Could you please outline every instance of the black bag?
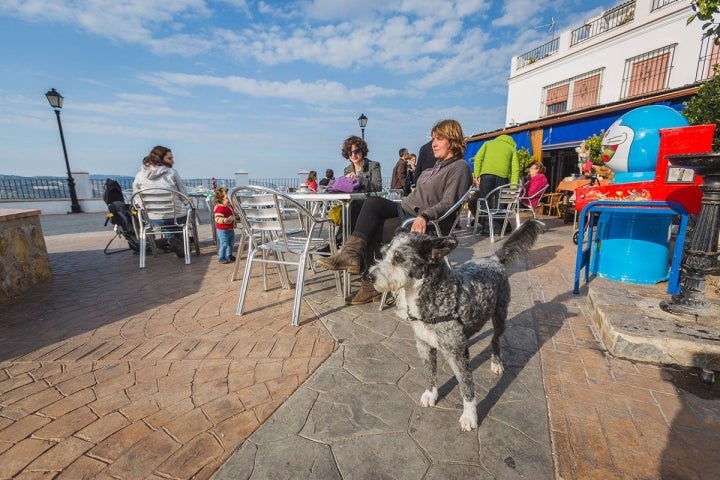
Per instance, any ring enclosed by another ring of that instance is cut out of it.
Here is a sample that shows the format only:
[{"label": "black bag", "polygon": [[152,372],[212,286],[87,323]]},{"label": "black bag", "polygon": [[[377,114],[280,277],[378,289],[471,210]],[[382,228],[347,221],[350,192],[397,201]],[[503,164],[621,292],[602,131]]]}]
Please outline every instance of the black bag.
[{"label": "black bag", "polygon": [[125,203],[124,197],[121,185],[115,179],[107,178],[103,198],[108,207],[108,216],[105,222],[106,226],[109,220],[113,225],[116,234],[105,247],[104,253],[108,254],[116,252],[108,252],[108,249],[113,240],[118,237],[123,237],[128,243],[129,248],[135,252],[139,252],[140,248],[139,242],[135,234],[131,210],[129,205]]},{"label": "black bag", "polygon": [[103,196],[105,203],[109,205],[114,202],[120,202],[124,203],[124,197],[121,185],[115,180],[110,178],[106,178],[105,190]]}]

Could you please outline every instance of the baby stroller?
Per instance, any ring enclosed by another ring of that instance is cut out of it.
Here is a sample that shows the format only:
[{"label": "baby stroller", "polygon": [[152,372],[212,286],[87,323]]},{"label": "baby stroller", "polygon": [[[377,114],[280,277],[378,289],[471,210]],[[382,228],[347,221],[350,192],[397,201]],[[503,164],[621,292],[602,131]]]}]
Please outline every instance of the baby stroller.
[{"label": "baby stroller", "polygon": [[103,199],[108,207],[108,213],[105,222],[105,226],[111,221],[115,234],[106,245],[104,252],[107,255],[129,250],[125,249],[112,251],[108,251],[111,244],[116,238],[123,237],[128,243],[129,249],[139,253],[140,247],[133,225],[133,218],[130,207],[125,201],[121,186],[116,180],[107,177]]}]

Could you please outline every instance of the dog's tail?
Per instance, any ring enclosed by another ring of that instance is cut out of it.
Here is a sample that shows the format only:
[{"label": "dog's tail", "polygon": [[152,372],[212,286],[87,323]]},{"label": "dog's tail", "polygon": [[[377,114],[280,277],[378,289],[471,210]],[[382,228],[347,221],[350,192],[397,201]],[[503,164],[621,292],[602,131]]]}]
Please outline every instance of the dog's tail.
[{"label": "dog's tail", "polygon": [[545,224],[535,219],[530,219],[524,223],[505,240],[500,248],[496,251],[495,255],[500,263],[504,265],[509,265],[517,261],[524,256],[527,252],[534,244],[538,236],[545,228]]}]

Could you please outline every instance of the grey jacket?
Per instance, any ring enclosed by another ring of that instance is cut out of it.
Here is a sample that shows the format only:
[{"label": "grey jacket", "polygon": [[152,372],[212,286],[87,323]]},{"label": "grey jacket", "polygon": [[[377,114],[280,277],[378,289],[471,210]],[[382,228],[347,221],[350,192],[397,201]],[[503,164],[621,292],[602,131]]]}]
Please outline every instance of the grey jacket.
[{"label": "grey jacket", "polygon": [[424,170],[418,178],[415,189],[407,196],[402,198],[402,209],[414,216],[424,213],[432,220],[442,216],[465,194],[472,184],[472,173],[468,164],[461,157],[448,160],[441,161],[439,171],[433,173],[433,168]]},{"label": "grey jacket", "polygon": [[[382,190],[382,183],[381,170],[379,162],[373,161],[366,158],[363,161],[363,167],[362,172],[358,173],[357,178],[361,185],[363,192],[377,192]],[[355,172],[355,168],[352,163],[344,168],[344,175]]]}]

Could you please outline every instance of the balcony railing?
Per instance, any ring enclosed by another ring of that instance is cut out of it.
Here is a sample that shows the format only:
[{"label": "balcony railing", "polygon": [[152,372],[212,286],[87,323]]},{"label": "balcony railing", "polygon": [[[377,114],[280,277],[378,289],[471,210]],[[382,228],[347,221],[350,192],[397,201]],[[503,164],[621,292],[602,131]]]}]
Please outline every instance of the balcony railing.
[{"label": "balcony railing", "polygon": [[521,68],[538,60],[549,56],[557,52],[559,47],[559,38],[556,38],[540,46],[517,57],[517,68]]},{"label": "balcony railing", "polygon": [[600,17],[576,29],[571,31],[571,46],[575,45],[608,31],[628,23],[634,20],[635,12],[635,0],[632,0],[605,11]]}]

